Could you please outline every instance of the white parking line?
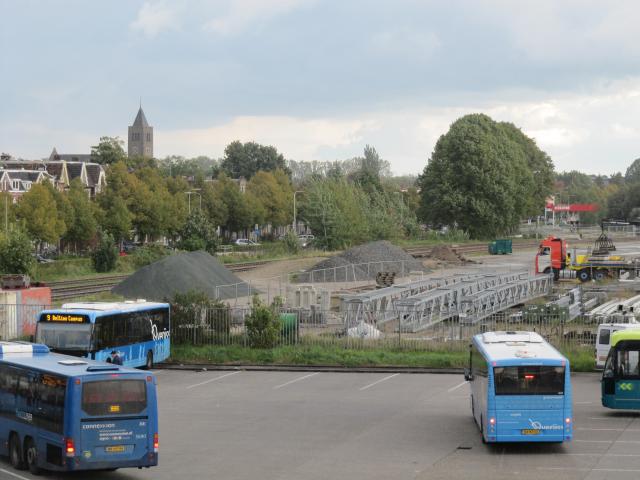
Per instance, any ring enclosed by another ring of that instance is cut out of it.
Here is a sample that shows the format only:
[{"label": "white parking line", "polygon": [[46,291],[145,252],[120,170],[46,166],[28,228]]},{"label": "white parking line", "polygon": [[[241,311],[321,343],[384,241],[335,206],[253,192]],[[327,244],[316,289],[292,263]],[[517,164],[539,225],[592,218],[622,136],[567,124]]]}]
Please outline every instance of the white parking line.
[{"label": "white parking line", "polygon": [[359,389],[361,391],[365,390],[375,385],[392,378],[399,375],[399,373],[396,373],[383,378],[365,386]]},{"label": "white parking line", "polygon": [[186,389],[190,389],[193,388],[210,383],[223,378],[240,373],[240,371],[236,371],[234,372],[228,373],[208,380],[192,385],[186,387]]},{"label": "white parking line", "polygon": [[448,393],[450,393],[467,384],[468,382],[469,381],[465,381],[447,390]]},{"label": "white parking line", "polygon": [[322,372],[314,372],[316,373],[309,374],[284,383],[273,387],[273,389],[278,389],[283,387],[311,377],[317,375]]},{"label": "white parking line", "polygon": [[29,480],[28,478],[12,472],[4,469],[0,468],[0,472],[6,473],[7,474],[13,477],[23,480]]}]

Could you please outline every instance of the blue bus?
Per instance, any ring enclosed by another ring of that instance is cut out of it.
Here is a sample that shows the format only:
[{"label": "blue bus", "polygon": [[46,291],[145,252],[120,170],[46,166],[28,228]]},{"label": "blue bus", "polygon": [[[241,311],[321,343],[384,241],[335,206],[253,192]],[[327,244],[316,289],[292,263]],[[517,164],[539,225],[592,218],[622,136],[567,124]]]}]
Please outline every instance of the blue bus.
[{"label": "blue bus", "polygon": [[2,418],[0,425],[0,455],[5,455],[16,469],[28,469],[36,475],[42,471],[111,470],[127,467],[150,467],[158,464],[158,420],[155,376],[150,373],[115,365],[53,353],[44,345],[22,342],[0,342],[0,406]]},{"label": "blue bus", "polygon": [[161,362],[170,356],[170,304],[139,301],[70,303],[64,304],[61,308],[42,311],[37,322],[36,342],[46,344],[52,351],[102,361],[120,363],[129,367],[141,367],[152,368],[154,362]]},{"label": "blue bus", "polygon": [[521,331],[497,331],[475,335],[470,346],[469,368],[465,370],[465,378],[471,385],[471,405],[473,417],[480,430],[483,442],[564,442],[572,439],[572,400],[569,361],[537,333]]}]

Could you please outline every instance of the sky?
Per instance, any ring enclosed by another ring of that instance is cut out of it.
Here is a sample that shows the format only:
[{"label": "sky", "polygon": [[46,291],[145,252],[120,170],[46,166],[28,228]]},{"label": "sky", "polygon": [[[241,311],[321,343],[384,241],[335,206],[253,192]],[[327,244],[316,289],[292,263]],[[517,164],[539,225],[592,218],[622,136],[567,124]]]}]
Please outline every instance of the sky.
[{"label": "sky", "polygon": [[148,122],[154,127],[155,157],[171,155],[221,157],[227,144],[237,139],[273,145],[289,160],[339,160],[361,155],[365,144],[374,146],[396,174],[418,174],[425,167],[437,140],[459,116],[482,111],[496,120],[515,123],[551,156],[558,171],[574,169],[595,174],[623,172],[640,153],[640,47],[637,28],[640,6],[638,1],[474,0],[91,0],[0,0],[0,151],[26,159],[47,157],[54,146],[62,153],[88,153],[101,136],[127,137],[127,126],[133,122],[141,99]]}]

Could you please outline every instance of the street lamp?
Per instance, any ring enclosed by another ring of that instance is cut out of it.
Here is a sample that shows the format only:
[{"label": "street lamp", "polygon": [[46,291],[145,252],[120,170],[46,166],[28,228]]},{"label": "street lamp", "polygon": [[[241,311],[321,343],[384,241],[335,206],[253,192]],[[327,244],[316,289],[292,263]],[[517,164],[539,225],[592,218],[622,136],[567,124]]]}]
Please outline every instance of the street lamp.
[{"label": "street lamp", "polygon": [[188,191],[184,193],[188,195],[188,207],[189,215],[191,212],[190,199],[192,194],[197,194],[199,197],[199,203],[200,211],[202,208],[201,204],[202,202],[202,197],[200,193],[196,191]]},{"label": "street lamp", "polygon": [[297,234],[297,230],[296,207],[296,194],[301,193],[303,193],[303,191],[294,191],[293,200],[293,229],[295,234]]}]

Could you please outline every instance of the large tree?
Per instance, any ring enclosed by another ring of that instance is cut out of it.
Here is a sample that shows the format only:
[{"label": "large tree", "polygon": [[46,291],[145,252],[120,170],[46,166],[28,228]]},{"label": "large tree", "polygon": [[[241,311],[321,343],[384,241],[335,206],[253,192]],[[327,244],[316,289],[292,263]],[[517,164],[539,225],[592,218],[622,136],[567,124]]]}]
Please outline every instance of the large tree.
[{"label": "large tree", "polygon": [[74,179],[71,183],[69,191],[67,193],[67,198],[69,202],[71,215],[65,235],[66,240],[73,243],[77,248],[77,244],[83,244],[89,241],[95,236],[97,229],[97,222],[94,213],[94,209],[85,189],[79,179]]},{"label": "large tree", "polygon": [[[550,162],[543,152],[539,152],[535,144],[511,124],[497,123],[484,114],[471,114],[461,118],[452,124],[448,132],[438,140],[431,158],[418,181],[421,191],[420,217],[432,225],[455,225],[465,230],[474,238],[492,237],[509,233],[517,227],[519,220],[537,209],[542,209],[544,199],[535,189],[544,187],[544,191],[548,191],[546,169]],[[545,172],[539,180],[534,178],[538,171]],[[536,187],[537,180],[543,187]]]},{"label": "large tree", "polygon": [[16,211],[16,215],[18,219],[23,221],[28,233],[32,239],[36,241],[39,245],[44,242],[53,244],[57,244],[61,236],[66,232],[67,226],[58,208],[55,196],[52,191],[52,187],[45,182],[44,184],[34,184],[31,189],[22,196],[18,203]]},{"label": "large tree", "polygon": [[248,183],[247,188],[248,193],[261,203],[264,210],[264,220],[274,226],[283,226],[291,223],[292,217],[292,211],[293,191],[286,175],[282,170],[278,170],[274,173],[262,171],[256,173]]},{"label": "large tree", "polygon": [[281,169],[288,172],[283,155],[277,151],[275,147],[271,146],[266,146],[253,142],[242,143],[239,141],[234,141],[225,148],[224,157],[221,164],[221,169],[230,177],[236,179],[242,177],[249,179],[259,171],[272,171],[277,169]]},{"label": "large tree", "polygon": [[104,136],[100,138],[98,145],[91,147],[91,151],[94,161],[103,165],[109,165],[117,162],[126,160],[126,155],[124,149],[124,141],[117,137],[112,137]]}]

